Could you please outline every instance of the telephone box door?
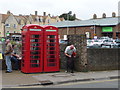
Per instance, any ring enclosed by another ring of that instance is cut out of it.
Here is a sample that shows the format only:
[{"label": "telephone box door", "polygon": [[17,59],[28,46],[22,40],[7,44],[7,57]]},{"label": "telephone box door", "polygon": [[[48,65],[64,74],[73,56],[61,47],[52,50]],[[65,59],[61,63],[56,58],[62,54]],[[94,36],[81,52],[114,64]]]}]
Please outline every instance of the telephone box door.
[{"label": "telephone box door", "polygon": [[44,28],[44,72],[59,71],[59,45],[58,32],[58,28],[51,26],[46,26],[42,27]]}]

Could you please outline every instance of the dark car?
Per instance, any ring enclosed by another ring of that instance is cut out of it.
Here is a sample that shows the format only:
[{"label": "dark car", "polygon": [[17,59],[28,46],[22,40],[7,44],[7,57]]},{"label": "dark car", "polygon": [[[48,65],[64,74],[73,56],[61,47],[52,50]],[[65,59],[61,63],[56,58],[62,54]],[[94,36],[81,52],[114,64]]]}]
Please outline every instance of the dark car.
[{"label": "dark car", "polygon": [[115,41],[116,43],[116,45],[119,49],[120,47],[120,39],[116,39]]}]

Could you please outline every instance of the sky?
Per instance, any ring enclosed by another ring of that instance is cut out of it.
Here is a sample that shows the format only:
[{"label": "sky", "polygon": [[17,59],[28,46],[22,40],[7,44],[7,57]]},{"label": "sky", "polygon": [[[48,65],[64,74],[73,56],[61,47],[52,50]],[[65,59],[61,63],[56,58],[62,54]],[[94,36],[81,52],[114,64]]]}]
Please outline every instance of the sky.
[{"label": "sky", "polygon": [[76,14],[76,17],[82,20],[84,20],[89,19],[93,17],[93,14],[97,14],[97,17],[100,18],[101,18],[103,13],[106,13],[107,17],[111,17],[112,16],[112,12],[116,12],[114,13],[118,14],[118,3],[120,0],[0,0],[0,13],[5,14],[6,14],[8,10],[15,15],[20,15],[18,14],[26,15],[35,14],[35,11],[38,11],[38,15],[43,15],[43,12],[46,12],[46,14],[50,14],[51,16],[55,16],[59,15],[58,16],[64,13],[69,13],[67,12],[72,11],[72,14]]}]

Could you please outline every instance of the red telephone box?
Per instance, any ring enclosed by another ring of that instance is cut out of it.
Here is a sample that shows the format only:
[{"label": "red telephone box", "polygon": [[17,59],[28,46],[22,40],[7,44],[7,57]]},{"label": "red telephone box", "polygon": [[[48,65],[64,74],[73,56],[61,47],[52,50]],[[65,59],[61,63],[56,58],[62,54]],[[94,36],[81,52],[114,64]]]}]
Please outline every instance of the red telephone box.
[{"label": "red telephone box", "polygon": [[30,73],[43,72],[43,27],[42,27],[38,25],[27,25],[22,28],[23,29],[22,34],[22,55],[23,57],[21,63],[21,71],[25,73]]},{"label": "red telephone box", "polygon": [[53,26],[45,26],[43,27],[44,29],[44,72],[59,71],[60,70],[59,65],[59,45],[58,32],[58,28],[57,28]]}]

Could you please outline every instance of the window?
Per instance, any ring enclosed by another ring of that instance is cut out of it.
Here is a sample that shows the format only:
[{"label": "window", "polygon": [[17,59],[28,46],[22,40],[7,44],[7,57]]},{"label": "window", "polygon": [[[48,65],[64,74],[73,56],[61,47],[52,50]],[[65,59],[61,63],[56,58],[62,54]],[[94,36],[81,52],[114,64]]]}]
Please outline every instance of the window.
[{"label": "window", "polygon": [[15,23],[13,26],[15,29],[17,27]]},{"label": "window", "polygon": [[48,18],[48,23],[50,23],[50,20]]},{"label": "window", "polygon": [[39,17],[36,17],[35,20],[37,22],[39,22]]},{"label": "window", "polygon": [[39,19],[39,22],[43,22],[43,20],[41,16]]},{"label": "window", "polygon": [[41,19],[39,17],[39,22],[41,22]]},{"label": "window", "polygon": [[9,27],[10,27],[10,24],[7,24],[4,26]]},{"label": "window", "polygon": [[35,21],[37,21],[37,18],[35,18]]}]

